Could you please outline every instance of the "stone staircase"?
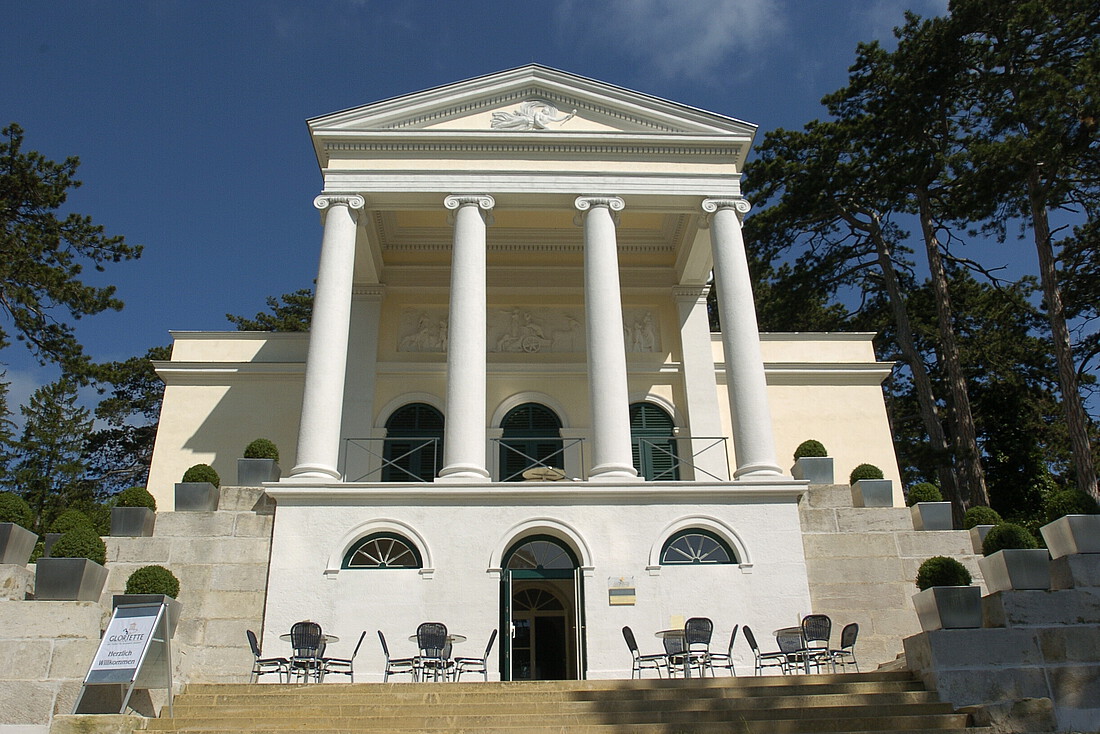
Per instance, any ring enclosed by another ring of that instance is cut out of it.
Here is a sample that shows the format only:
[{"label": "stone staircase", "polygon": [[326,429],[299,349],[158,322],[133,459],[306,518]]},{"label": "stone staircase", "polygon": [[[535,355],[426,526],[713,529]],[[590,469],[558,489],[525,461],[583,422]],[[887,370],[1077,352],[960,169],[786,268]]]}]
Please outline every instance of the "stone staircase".
[{"label": "stone staircase", "polygon": [[815,732],[967,732],[968,715],[954,712],[907,671],[785,677],[621,680],[487,683],[245,684],[190,684],[174,701],[174,718],[149,720],[147,730],[199,734],[250,732],[254,734],[307,730],[314,734],[345,732],[385,732],[389,734],[410,734],[414,732],[604,734],[620,732],[675,734],[743,733],[792,734]]}]

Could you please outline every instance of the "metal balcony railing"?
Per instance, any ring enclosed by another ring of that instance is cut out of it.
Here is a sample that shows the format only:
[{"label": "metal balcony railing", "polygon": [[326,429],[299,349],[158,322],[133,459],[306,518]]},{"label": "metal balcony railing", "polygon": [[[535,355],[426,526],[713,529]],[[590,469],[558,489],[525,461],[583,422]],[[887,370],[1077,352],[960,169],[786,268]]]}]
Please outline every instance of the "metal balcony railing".
[{"label": "metal balcony railing", "polygon": [[388,481],[432,482],[439,470],[437,459],[442,441],[440,437],[390,437],[386,438],[353,438],[345,440],[344,467],[345,482],[385,481],[384,476],[389,468],[395,476]]}]

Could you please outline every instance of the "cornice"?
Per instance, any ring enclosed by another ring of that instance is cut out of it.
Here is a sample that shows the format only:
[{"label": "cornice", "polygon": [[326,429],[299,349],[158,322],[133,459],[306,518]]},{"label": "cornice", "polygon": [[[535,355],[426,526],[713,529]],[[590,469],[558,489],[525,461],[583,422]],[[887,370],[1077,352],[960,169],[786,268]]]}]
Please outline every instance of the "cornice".
[{"label": "cornice", "polygon": [[238,362],[232,363],[153,361],[154,370],[166,385],[222,385],[242,379],[255,380],[271,379],[276,380],[303,380],[305,373],[305,362],[285,363],[263,362]]}]

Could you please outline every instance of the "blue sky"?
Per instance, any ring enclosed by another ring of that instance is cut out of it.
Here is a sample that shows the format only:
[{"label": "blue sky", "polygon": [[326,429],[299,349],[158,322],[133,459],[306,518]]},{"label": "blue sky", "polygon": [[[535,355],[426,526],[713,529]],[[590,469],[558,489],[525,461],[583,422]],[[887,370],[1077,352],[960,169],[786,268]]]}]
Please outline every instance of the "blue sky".
[{"label": "blue sky", "polygon": [[[843,85],[858,41],[888,40],[907,7],[924,16],[946,12],[946,0],[715,0],[407,2],[392,0],[326,0],[266,2],[179,0],[132,1],[5,2],[0,43],[0,123],[17,122],[26,130],[25,146],[57,160],[77,154],[84,186],[71,194],[68,206],[146,249],[139,261],[110,266],[97,282],[114,283],[126,308],[79,321],[77,334],[95,359],[123,359],[169,341],[168,330],[228,330],[227,313],[251,315],[263,309],[265,298],[312,285],[322,232],[312,201],[322,184],[305,125],[306,119],[369,102],[535,62],[756,123],[762,132],[778,127],[798,127],[821,114],[820,96]],[[0,352],[11,382],[13,408],[37,386],[55,378],[54,370],[37,368],[18,343]]]}]

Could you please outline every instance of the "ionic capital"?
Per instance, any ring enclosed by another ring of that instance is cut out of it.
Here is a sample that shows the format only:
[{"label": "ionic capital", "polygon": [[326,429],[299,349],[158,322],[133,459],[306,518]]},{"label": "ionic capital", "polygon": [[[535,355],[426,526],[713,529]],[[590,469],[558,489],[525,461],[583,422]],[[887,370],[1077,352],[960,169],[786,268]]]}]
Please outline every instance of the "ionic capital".
[{"label": "ionic capital", "polygon": [[457,210],[463,207],[473,206],[478,208],[487,224],[493,224],[492,211],[495,206],[495,200],[492,196],[485,194],[474,194],[470,195],[449,195],[444,200],[445,209],[451,210],[448,216],[448,223],[454,225]]},{"label": "ionic capital", "polygon": [[702,220],[703,227],[709,227],[713,214],[721,210],[728,209],[732,209],[740,215],[739,219],[749,212],[752,204],[745,199],[739,197],[737,198],[710,198],[702,200],[701,207],[705,213]]},{"label": "ionic capital", "polygon": [[584,214],[595,208],[604,208],[608,209],[616,226],[619,224],[618,212],[622,211],[625,207],[625,203],[622,198],[614,196],[580,196],[575,199],[574,206],[579,212],[574,218],[574,224],[580,227],[583,223]]},{"label": "ionic capital", "polygon": [[360,210],[365,208],[366,201],[363,196],[356,194],[321,194],[315,198],[313,203],[316,208],[323,211],[333,206],[346,206],[352,210]]}]

